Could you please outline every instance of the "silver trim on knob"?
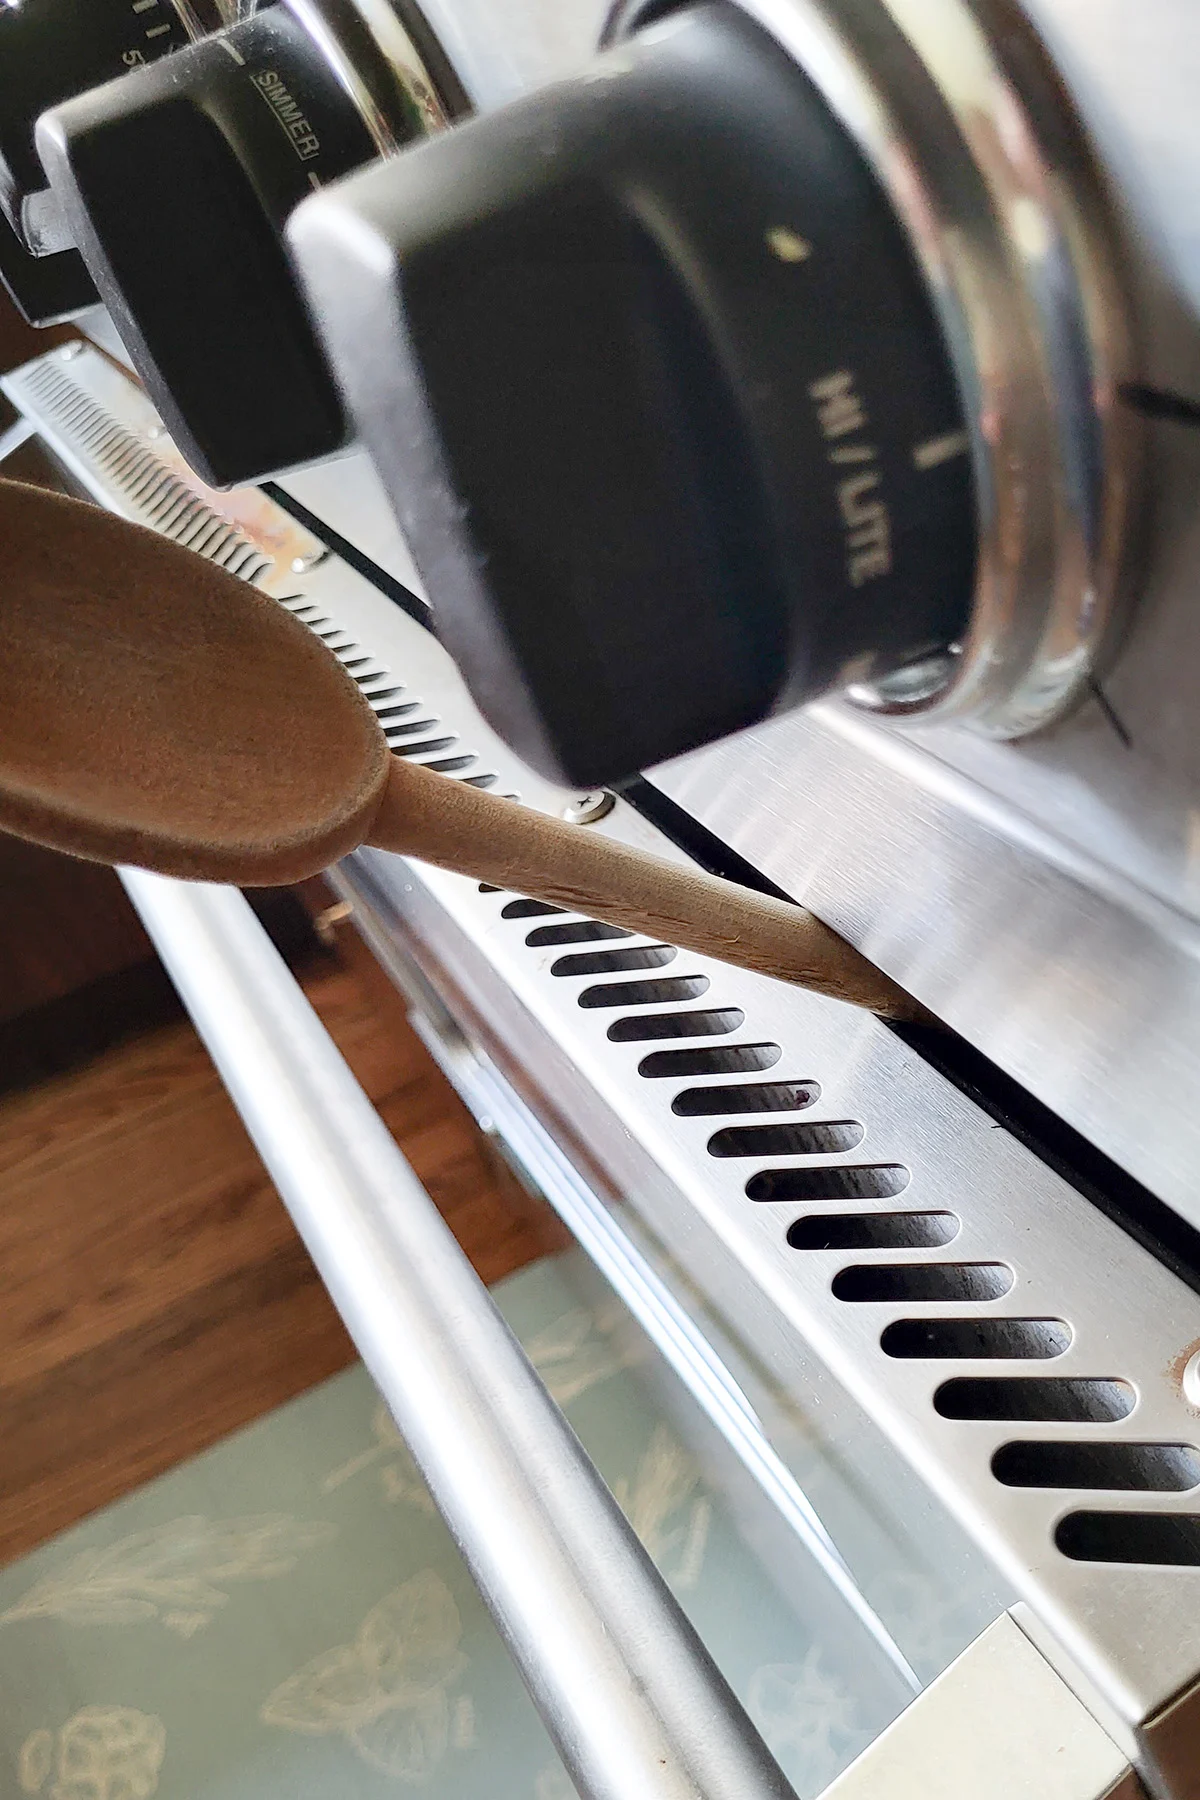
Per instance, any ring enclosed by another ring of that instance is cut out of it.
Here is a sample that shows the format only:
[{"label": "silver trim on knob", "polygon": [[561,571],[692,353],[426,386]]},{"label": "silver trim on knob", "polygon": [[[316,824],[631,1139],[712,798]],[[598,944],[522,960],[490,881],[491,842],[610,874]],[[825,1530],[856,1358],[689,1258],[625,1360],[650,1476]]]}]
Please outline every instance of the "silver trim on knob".
[{"label": "silver trim on knob", "polygon": [[[862,706],[937,719],[962,718],[990,736],[1017,737],[1038,730],[1069,711],[1119,634],[1141,459],[1137,419],[1120,404],[1120,384],[1132,374],[1132,343],[1115,229],[1099,171],[1050,59],[1025,16],[1006,0],[737,0],[793,57],[853,137],[904,223],[936,308],[965,406],[979,515],[979,562],[971,621],[964,639],[943,656],[850,695]],[[619,0],[605,28],[604,42],[615,43],[668,10],[660,0]]]},{"label": "silver trim on knob", "polygon": [[284,0],[284,5],[304,28],[358,112],[380,157],[393,155],[415,138],[443,129],[452,121],[447,105],[409,32],[387,0]]}]

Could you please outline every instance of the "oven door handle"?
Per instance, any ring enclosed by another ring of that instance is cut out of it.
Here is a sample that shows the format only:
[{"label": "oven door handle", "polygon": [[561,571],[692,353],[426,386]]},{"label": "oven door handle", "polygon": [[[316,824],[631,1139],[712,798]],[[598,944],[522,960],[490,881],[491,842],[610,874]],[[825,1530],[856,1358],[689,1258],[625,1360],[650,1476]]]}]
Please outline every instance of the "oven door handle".
[{"label": "oven door handle", "polygon": [[122,869],[122,879],[369,1370],[389,1406],[511,1652],[578,1791],[589,1800],[795,1800],[789,1785],[634,1533],[586,1453],[253,913],[239,892]]}]

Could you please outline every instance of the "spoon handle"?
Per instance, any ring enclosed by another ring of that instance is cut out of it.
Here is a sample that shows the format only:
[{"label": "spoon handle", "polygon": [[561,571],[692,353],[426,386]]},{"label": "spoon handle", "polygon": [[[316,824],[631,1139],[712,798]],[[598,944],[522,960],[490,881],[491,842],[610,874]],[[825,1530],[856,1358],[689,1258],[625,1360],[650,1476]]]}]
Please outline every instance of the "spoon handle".
[{"label": "spoon handle", "polygon": [[627,929],[864,1007],[886,1018],[934,1024],[930,1014],[840,936],[802,907],[757,894],[693,868],[679,866],[614,840],[395,758],[367,842]]}]

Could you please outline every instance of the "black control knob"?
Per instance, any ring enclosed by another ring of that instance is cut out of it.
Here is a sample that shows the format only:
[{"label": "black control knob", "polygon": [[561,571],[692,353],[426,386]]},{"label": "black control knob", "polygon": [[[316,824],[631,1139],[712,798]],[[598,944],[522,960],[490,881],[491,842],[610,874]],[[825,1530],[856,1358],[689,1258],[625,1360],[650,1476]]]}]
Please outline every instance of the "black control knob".
[{"label": "black control knob", "polygon": [[677,13],[603,55],[582,74],[418,148],[299,209],[289,233],[345,394],[410,540],[446,638],[489,719],[536,768],[578,784],[612,780],[850,681],[872,679],[952,642],[968,615],[977,530],[963,409],[930,299],[899,222],[852,140],[782,49],[732,4],[702,4]]},{"label": "black control knob", "polygon": [[72,0],[21,0],[21,4],[0,4],[0,207],[19,236],[25,237],[24,216],[26,200],[46,186],[34,143],[34,127],[45,108],[86,88],[158,59],[189,41],[184,12],[167,0]]},{"label": "black control knob", "polygon": [[143,380],[186,457],[205,481],[220,488],[330,454],[347,440],[345,417],[281,243],[282,224],[301,196],[377,154],[370,130],[318,46],[286,7],[274,7],[161,61],[66,102],[42,116],[36,145],[73,237]]},{"label": "black control knob", "polygon": [[35,121],[48,106],[136,67],[152,62],[186,44],[190,37],[222,22],[211,0],[86,0],[20,0],[20,5],[0,2],[0,246],[0,275],[30,323],[47,323],[96,303],[96,293],[77,254],[55,242],[53,209],[34,143]]}]

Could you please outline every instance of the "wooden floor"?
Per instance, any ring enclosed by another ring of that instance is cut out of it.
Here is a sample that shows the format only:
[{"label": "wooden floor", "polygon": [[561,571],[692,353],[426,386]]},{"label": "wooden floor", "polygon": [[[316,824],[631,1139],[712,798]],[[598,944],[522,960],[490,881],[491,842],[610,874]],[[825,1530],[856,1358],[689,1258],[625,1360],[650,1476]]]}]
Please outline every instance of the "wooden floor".
[{"label": "wooden floor", "polygon": [[[0,1562],[6,1562],[82,1516],[343,1367],[354,1352],[190,1025],[179,1021],[117,1045],[83,1067],[0,1099]],[[342,954],[313,964],[303,978],[312,1002],[486,1281],[493,1281],[560,1241],[496,1159],[415,1036],[374,964],[347,940]]]}]

